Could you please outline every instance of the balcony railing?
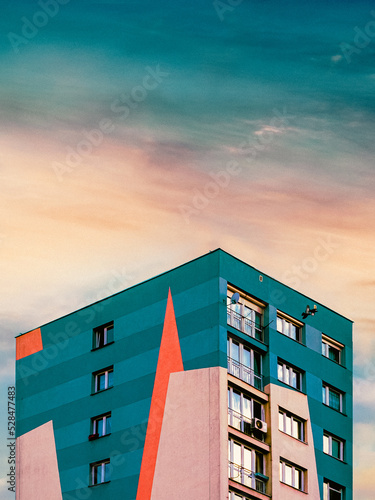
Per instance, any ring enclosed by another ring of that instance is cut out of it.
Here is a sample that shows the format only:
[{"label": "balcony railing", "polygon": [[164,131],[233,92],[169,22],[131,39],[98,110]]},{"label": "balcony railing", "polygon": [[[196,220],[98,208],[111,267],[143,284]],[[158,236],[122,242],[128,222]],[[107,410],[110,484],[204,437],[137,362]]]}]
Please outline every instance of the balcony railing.
[{"label": "balcony railing", "polygon": [[238,330],[239,330],[253,338],[254,338],[263,342],[263,328],[248,317],[244,316],[228,307],[227,310],[227,324],[228,324]]},{"label": "balcony railing", "polygon": [[254,370],[229,357],[228,358],[228,373],[235,377],[240,379],[252,386],[262,391],[263,391],[263,379],[262,375],[256,374]]},{"label": "balcony railing", "polygon": [[232,480],[240,483],[248,487],[261,493],[265,494],[266,490],[266,484],[265,480],[256,477],[256,473],[238,464],[232,462],[228,462],[228,477]]},{"label": "balcony railing", "polygon": [[251,419],[236,411],[231,408],[228,408],[228,425],[229,425],[247,434],[249,434],[251,422]]},{"label": "balcony railing", "polygon": [[254,438],[264,442],[264,433],[252,428],[251,423],[251,419],[240,413],[236,411],[231,408],[228,408],[228,425],[242,432],[247,435],[254,437]]}]

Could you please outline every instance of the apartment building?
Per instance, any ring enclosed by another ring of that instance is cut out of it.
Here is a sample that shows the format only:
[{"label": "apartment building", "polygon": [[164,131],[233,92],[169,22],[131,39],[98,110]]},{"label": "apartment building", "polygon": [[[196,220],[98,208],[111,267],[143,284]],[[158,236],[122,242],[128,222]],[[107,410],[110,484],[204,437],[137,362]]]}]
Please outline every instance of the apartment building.
[{"label": "apartment building", "polygon": [[292,289],[222,250],[218,249],[167,272],[19,336],[16,340],[16,364],[17,500],[68,500],[121,498],[125,500],[262,500],[275,499],[352,500],[352,322],[319,302]]}]

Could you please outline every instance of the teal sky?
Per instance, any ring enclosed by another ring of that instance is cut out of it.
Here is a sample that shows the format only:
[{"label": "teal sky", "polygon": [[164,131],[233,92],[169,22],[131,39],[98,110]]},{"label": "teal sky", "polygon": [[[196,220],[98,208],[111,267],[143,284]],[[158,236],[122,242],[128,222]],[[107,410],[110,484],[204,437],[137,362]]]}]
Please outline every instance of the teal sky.
[{"label": "teal sky", "polygon": [[[374,161],[375,7],[369,0],[355,1],[195,0],[177,2],[65,0],[46,15],[37,1],[2,2],[0,53],[0,179],[2,184],[0,236],[1,333],[3,398],[13,379],[14,336],[220,246],[227,251],[284,282],[293,277],[298,289],[355,321],[356,483],[358,499],[371,500],[375,486],[375,433],[372,420],[375,409],[375,316],[370,298],[374,285]],[[323,260],[298,276],[296,268],[306,267],[326,238],[334,240],[334,248]]]}]

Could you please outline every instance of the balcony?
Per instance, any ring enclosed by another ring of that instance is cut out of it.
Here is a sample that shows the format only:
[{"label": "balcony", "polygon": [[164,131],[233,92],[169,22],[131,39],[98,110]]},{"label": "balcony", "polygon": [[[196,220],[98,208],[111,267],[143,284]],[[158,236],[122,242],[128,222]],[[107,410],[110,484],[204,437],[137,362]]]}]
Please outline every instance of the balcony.
[{"label": "balcony", "polygon": [[228,408],[228,425],[237,429],[247,434],[250,434],[251,419],[236,411],[231,408]]},{"label": "balcony", "polygon": [[241,380],[254,387],[259,390],[263,391],[263,376],[258,374],[252,369],[229,357],[228,358],[228,373]]},{"label": "balcony", "polygon": [[[238,464],[232,462],[228,462],[228,477],[232,480],[240,483],[260,493],[265,494],[266,492],[266,483],[268,478],[262,474],[256,473]],[[260,475],[262,477],[256,477]]]},{"label": "balcony", "polygon": [[251,312],[250,316],[254,316],[257,320],[255,321],[249,317],[249,314],[245,316],[227,306],[227,324],[251,337],[263,342],[264,335],[263,334],[263,329],[260,323],[260,315],[256,313],[256,317],[254,311]]},{"label": "balcony", "polygon": [[260,430],[252,426],[251,418],[249,418],[242,414],[236,411],[231,408],[228,408],[228,425],[236,429],[245,434],[251,438],[255,439],[264,443],[265,439],[266,430]]}]

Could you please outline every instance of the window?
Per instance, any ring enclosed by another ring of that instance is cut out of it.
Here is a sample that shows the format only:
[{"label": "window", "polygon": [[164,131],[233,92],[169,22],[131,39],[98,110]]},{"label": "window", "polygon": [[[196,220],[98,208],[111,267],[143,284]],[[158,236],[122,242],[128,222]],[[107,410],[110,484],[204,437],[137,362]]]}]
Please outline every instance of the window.
[{"label": "window", "polygon": [[228,387],[228,425],[248,434],[250,433],[250,425],[252,417],[264,421],[264,410],[263,405],[254,399],[241,392],[236,390],[232,387]]},{"label": "window", "polygon": [[111,322],[96,328],[93,331],[93,349],[101,348],[108,344],[113,342],[113,338],[114,326],[113,322]]},{"label": "window", "polygon": [[231,439],[228,440],[228,460],[229,464],[228,469],[229,479],[236,481],[265,494],[265,482],[268,478],[264,474],[264,458],[263,454]]},{"label": "window", "polygon": [[242,494],[236,493],[232,491],[229,491],[229,500],[252,500],[249,498],[251,497],[245,496]]},{"label": "window", "polygon": [[288,412],[284,410],[280,409],[279,412],[279,430],[301,441],[305,442],[305,421]]},{"label": "window", "polygon": [[235,296],[235,290],[228,290],[227,305],[227,323],[237,329],[256,339],[263,341],[262,318],[264,305],[254,299],[247,298],[243,295],[239,295],[238,301],[232,298]]},{"label": "window", "polygon": [[105,436],[111,433],[111,412],[95,417],[91,419],[91,439],[93,439]]},{"label": "window", "polygon": [[298,370],[290,366],[279,360],[278,363],[278,380],[284,382],[284,383],[301,391],[302,389],[302,373]]},{"label": "window", "polygon": [[277,320],[277,331],[299,342],[303,341],[301,338],[302,324],[293,319],[278,313]]},{"label": "window", "polygon": [[91,485],[96,485],[110,481],[110,460],[106,459],[101,461],[90,464],[90,477]]},{"label": "window", "polygon": [[343,412],[343,393],[340,391],[324,383],[323,382],[322,389],[322,400],[324,404],[340,412]]},{"label": "window", "polygon": [[339,364],[342,364],[342,357],[343,345],[330,338],[323,334],[322,337],[322,354],[329,359]]},{"label": "window", "polygon": [[324,479],[323,488],[323,500],[343,500],[344,498],[344,488],[338,484],[333,482],[326,479]]},{"label": "window", "polygon": [[288,485],[301,491],[304,491],[305,480],[305,476],[306,472],[305,470],[299,467],[285,461],[281,459],[280,462],[280,482]]},{"label": "window", "polygon": [[107,389],[113,386],[113,366],[107,368],[100,371],[96,372],[93,373],[93,392],[96,393]]},{"label": "window", "polygon": [[228,373],[240,379],[258,389],[263,390],[262,377],[261,373],[262,369],[262,357],[260,353],[236,340],[229,337],[227,342],[228,364]]},{"label": "window", "polygon": [[344,460],[344,441],[337,437],[325,431],[324,430],[323,439],[323,451],[327,454],[342,461]]}]

